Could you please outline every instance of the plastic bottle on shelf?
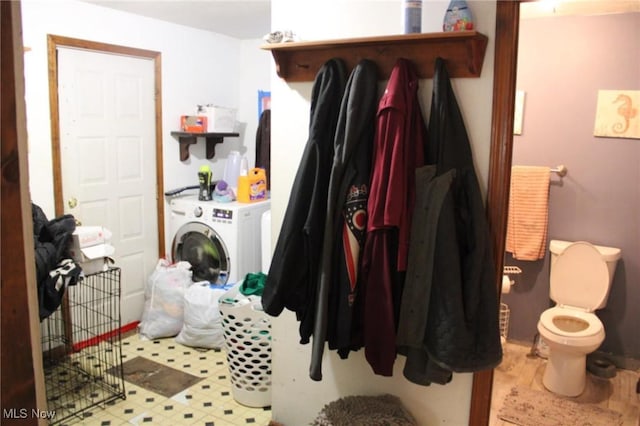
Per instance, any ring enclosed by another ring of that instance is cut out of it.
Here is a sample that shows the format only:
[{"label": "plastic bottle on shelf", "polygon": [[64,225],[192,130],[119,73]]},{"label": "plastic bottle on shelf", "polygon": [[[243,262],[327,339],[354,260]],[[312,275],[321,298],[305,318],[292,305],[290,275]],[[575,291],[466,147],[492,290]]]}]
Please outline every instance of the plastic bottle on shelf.
[{"label": "plastic bottle on shelf", "polygon": [[470,8],[465,0],[451,0],[444,17],[443,26],[443,31],[447,32],[456,31],[466,31],[474,29],[473,16]]},{"label": "plastic bottle on shelf", "polygon": [[404,34],[416,33],[420,33],[422,29],[421,30],[422,14],[422,0],[403,0]]}]

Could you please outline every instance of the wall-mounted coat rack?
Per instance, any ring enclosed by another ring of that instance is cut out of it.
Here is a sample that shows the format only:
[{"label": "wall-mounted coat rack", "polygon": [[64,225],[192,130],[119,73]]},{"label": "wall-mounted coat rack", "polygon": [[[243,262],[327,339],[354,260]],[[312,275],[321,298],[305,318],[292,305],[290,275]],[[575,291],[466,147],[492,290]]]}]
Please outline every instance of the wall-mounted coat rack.
[{"label": "wall-mounted coat rack", "polygon": [[450,77],[480,77],[488,40],[487,36],[475,31],[453,32],[426,33],[307,42],[291,42],[262,45],[262,49],[271,51],[275,62],[278,75],[288,82],[313,81],[320,67],[331,58],[341,58],[350,71],[361,59],[370,59],[377,63],[381,81],[387,79],[398,58],[405,58],[411,61],[419,78],[431,78],[433,75],[436,57],[444,58]]}]

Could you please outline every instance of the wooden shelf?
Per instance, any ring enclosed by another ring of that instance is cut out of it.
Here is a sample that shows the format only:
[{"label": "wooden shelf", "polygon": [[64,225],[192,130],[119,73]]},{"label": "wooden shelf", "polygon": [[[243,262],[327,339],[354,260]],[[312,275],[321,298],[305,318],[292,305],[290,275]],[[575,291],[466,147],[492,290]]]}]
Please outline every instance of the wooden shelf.
[{"label": "wooden shelf", "polygon": [[444,59],[450,77],[480,77],[488,40],[487,36],[475,31],[454,32],[426,33],[332,40],[308,42],[295,42],[261,45],[261,49],[270,50],[275,61],[278,75],[288,82],[313,81],[320,67],[331,58],[341,58],[350,71],[361,59],[370,59],[377,63],[381,81],[388,78],[397,58],[406,58],[414,64],[419,78],[432,78],[436,59],[440,57]]},{"label": "wooden shelf", "polygon": [[186,161],[189,157],[189,146],[196,143],[199,138],[204,138],[206,142],[206,159],[212,159],[215,155],[215,145],[223,142],[225,137],[238,137],[240,133],[195,133],[176,131],[172,131],[171,135],[178,140],[180,152],[180,161]]}]

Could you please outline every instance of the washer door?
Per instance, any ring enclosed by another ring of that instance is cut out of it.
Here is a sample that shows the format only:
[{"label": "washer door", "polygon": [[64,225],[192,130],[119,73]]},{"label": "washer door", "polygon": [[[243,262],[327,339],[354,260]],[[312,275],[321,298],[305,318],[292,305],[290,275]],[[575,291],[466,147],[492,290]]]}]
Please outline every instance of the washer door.
[{"label": "washer door", "polygon": [[193,281],[207,281],[217,284],[226,284],[229,276],[230,263],[227,249],[224,243],[219,237],[218,233],[210,227],[202,223],[195,222],[191,222],[184,225],[179,229],[174,238],[172,248],[172,257],[174,262],[183,261],[188,261],[192,266],[192,277]]}]

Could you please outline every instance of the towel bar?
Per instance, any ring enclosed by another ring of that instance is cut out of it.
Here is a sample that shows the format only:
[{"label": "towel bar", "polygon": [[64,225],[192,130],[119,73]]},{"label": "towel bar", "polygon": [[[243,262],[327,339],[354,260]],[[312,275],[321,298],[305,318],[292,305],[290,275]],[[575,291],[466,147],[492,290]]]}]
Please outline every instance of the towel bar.
[{"label": "towel bar", "polygon": [[554,168],[550,168],[550,171],[555,173],[559,175],[560,177],[564,177],[567,173],[567,169],[566,166],[562,165],[558,165],[558,166]]}]

